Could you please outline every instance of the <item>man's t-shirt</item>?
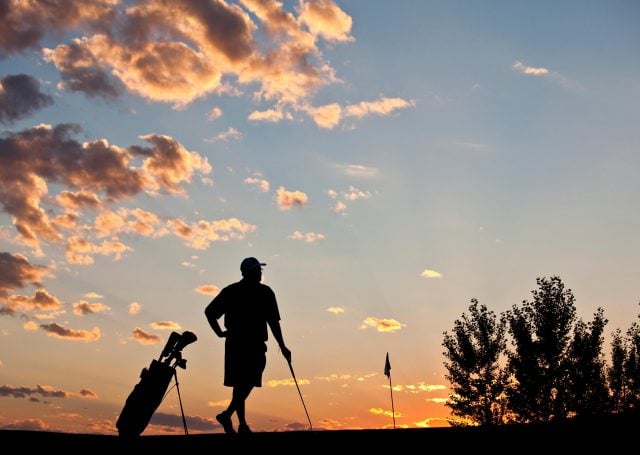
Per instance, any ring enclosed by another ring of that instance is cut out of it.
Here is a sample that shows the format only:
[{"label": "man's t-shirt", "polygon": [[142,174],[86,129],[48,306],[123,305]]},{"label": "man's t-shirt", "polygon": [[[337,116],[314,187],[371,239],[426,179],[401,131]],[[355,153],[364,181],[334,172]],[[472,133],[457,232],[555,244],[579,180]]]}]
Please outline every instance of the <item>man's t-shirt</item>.
[{"label": "man's t-shirt", "polygon": [[253,283],[242,280],[226,287],[210,302],[213,307],[213,316],[217,319],[224,315],[224,325],[228,333],[228,337],[239,338],[246,340],[268,341],[267,321],[279,321],[280,317],[275,295],[269,286],[259,283]]}]

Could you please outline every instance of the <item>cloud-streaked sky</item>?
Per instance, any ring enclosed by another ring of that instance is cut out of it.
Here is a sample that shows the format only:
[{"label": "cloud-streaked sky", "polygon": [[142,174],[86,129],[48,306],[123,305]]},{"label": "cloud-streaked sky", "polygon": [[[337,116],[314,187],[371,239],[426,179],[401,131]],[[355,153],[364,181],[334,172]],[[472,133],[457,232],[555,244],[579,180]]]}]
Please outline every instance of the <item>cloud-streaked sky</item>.
[{"label": "cloud-streaked sky", "polygon": [[[9,0],[0,10],[0,428],[109,433],[142,369],[158,356],[171,331],[192,330],[199,340],[184,350],[188,368],[179,372],[185,410],[195,432],[220,432],[214,416],[231,394],[222,384],[224,345],[209,328],[202,310],[222,288],[240,278],[239,263],[250,255],[267,263],[263,278],[278,297],[284,335],[315,428],[384,428],[392,425],[388,381],[383,372],[386,352],[390,353],[397,425],[404,427],[446,426],[448,385],[444,377],[441,337],[475,298],[497,313],[529,298],[537,277],[559,275],[576,296],[578,315],[587,320],[600,305],[609,321],[607,333],[626,328],[637,318],[640,232],[639,132],[640,102],[640,7],[633,2],[507,2],[407,2],[316,0],[51,1],[44,3]],[[307,422],[288,368],[271,340],[262,388],[254,391],[247,405],[248,421],[257,431],[304,429]],[[177,397],[170,393],[147,432],[181,432]]]}]

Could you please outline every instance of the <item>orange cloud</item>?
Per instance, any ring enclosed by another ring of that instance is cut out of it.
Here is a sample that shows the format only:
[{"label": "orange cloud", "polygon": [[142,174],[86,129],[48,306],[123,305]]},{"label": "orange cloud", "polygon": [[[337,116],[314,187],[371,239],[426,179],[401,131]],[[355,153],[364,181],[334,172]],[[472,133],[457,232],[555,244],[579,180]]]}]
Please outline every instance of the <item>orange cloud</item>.
[{"label": "orange cloud", "polygon": [[70,211],[67,211],[66,213],[56,216],[51,219],[51,223],[54,229],[59,232],[63,230],[75,231],[78,228],[77,223],[79,218],[77,214]]},{"label": "orange cloud", "polygon": [[175,235],[183,239],[191,247],[197,249],[207,249],[211,242],[222,241],[228,241],[234,239],[243,239],[247,233],[255,231],[256,226],[250,224],[236,218],[231,218],[227,219],[217,220],[211,221],[201,220],[190,225],[179,219],[173,219],[168,221],[167,225]]},{"label": "orange cloud", "polygon": [[86,389],[81,389],[78,394],[83,397],[88,398],[93,398],[91,399],[98,398],[98,395],[92,391],[88,389],[84,388]]},{"label": "orange cloud", "polygon": [[344,308],[340,307],[330,307],[326,309],[326,311],[335,314],[340,314],[345,312]]},{"label": "orange cloud", "polygon": [[282,210],[290,210],[293,206],[301,208],[307,204],[308,200],[308,196],[304,192],[298,191],[287,191],[284,187],[280,186],[276,192],[276,200],[278,207]]},{"label": "orange cloud", "polygon": [[142,305],[136,302],[132,302],[128,307],[128,314],[131,315],[135,315],[139,314],[142,308]]},{"label": "orange cloud", "polygon": [[369,409],[370,414],[379,415],[383,415],[389,417],[393,417],[393,416],[397,417],[401,417],[402,415],[399,411],[395,411],[395,413],[390,410],[385,410],[381,408],[373,408]]},{"label": "orange cloud", "polygon": [[[64,87],[69,90],[85,92],[89,96],[116,97],[122,87],[150,100],[169,102],[181,107],[206,94],[235,91],[221,76],[228,75],[240,84],[257,84],[256,98],[294,104],[310,96],[318,87],[335,81],[334,71],[324,59],[316,44],[318,37],[334,42],[350,41],[351,18],[330,0],[301,4],[299,18],[284,10],[282,3],[243,0],[240,6],[221,1],[209,2],[153,2],[121,8],[118,15],[103,23],[108,32],[75,39],[54,49],[45,49],[45,58],[54,64],[60,72]],[[254,36],[259,33],[261,41],[257,42]],[[253,13],[258,22],[242,7]]]},{"label": "orange cloud", "polygon": [[40,431],[45,431],[50,429],[49,425],[41,419],[16,419],[11,423],[4,426],[3,429],[12,430],[17,430]]},{"label": "orange cloud", "polygon": [[164,190],[172,193],[185,194],[184,190],[179,185],[184,182],[190,182],[192,177],[195,172],[205,175],[211,173],[212,169],[206,157],[202,157],[199,153],[187,151],[180,143],[165,135],[149,134],[140,138],[152,144],[153,148],[136,149],[136,153],[147,154],[148,158],[143,161],[142,169],[146,172],[146,180],[148,191],[154,192]]},{"label": "orange cloud", "polygon": [[401,330],[405,325],[394,319],[381,319],[374,317],[367,317],[363,322],[359,329],[365,329],[370,327],[375,329],[379,332],[393,332]]},{"label": "orange cloud", "polygon": [[[261,111],[252,111],[248,117],[248,120],[253,121],[262,121],[266,122],[277,123],[281,121],[285,116],[282,111],[272,109]],[[289,118],[290,116],[286,117]]]},{"label": "orange cloud", "polygon": [[307,243],[312,243],[320,241],[325,240],[325,234],[310,232],[306,233],[302,233],[301,231],[296,230],[293,234],[288,237],[295,240],[302,240]]},{"label": "orange cloud", "polygon": [[73,313],[79,316],[84,316],[84,315],[97,313],[110,311],[111,309],[110,307],[104,304],[100,303],[91,303],[84,301],[80,301],[80,302],[73,304]]},{"label": "orange cloud", "polygon": [[58,34],[78,25],[90,28],[109,21],[116,3],[112,0],[96,0],[81,5],[69,0],[49,0],[45,2],[27,2],[17,1],[7,2],[3,7],[3,19],[0,25],[0,49],[9,54],[20,52],[29,48],[36,49],[44,36],[51,34]]},{"label": "orange cloud", "polygon": [[4,306],[0,308],[0,314],[13,314],[17,311],[30,311],[34,310],[39,311],[54,311],[59,309],[62,307],[62,303],[54,296],[50,294],[44,289],[37,289],[32,297],[20,295],[9,295],[2,298],[4,301]]},{"label": "orange cloud", "polygon": [[[267,384],[269,387],[288,386],[295,386],[295,382],[292,378],[288,378],[286,379],[279,380],[275,380],[273,379],[268,381]],[[307,385],[311,382],[307,379],[297,379],[298,385]]]},{"label": "orange cloud", "polygon": [[177,323],[172,321],[159,321],[157,322],[153,322],[149,325],[153,328],[157,330],[180,330],[181,326]]},{"label": "orange cloud", "polygon": [[204,285],[199,286],[194,290],[200,294],[212,296],[218,294],[220,290],[218,286],[213,285],[209,284]]},{"label": "orange cloud", "polygon": [[223,112],[220,108],[216,107],[213,107],[209,112],[207,117],[209,121],[213,121],[221,117]]},{"label": "orange cloud", "polygon": [[348,380],[352,378],[353,377],[349,374],[341,374],[339,375],[335,373],[330,374],[332,375],[322,377],[322,376],[314,378],[316,379],[324,381],[331,382],[338,380]]},{"label": "orange cloud", "polygon": [[40,286],[42,278],[50,273],[49,268],[45,266],[37,265],[32,265],[24,255],[19,254],[13,254],[6,252],[0,252],[0,298],[10,290],[22,288],[30,284]]},{"label": "orange cloud", "polygon": [[414,421],[414,425],[419,428],[426,428],[435,427],[450,426],[450,421],[444,418],[435,417],[437,418],[427,418],[423,420],[415,422]]},{"label": "orange cloud", "polygon": [[545,76],[549,74],[549,69],[542,67],[534,67],[526,65],[520,61],[516,61],[513,65],[512,68],[522,74],[529,76]]},{"label": "orange cloud", "polygon": [[[64,124],[59,126],[42,125],[0,137],[0,147],[7,152],[5,163],[0,168],[0,208],[12,216],[20,241],[40,253],[40,241],[60,242],[63,238],[60,229],[74,229],[76,219],[68,213],[63,217],[50,218],[49,213],[54,213],[55,206],[46,211],[42,206],[43,201],[54,200],[46,197],[49,192],[47,181],[71,188],[84,188],[79,192],[63,190],[56,204],[67,211],[83,207],[97,206],[102,196],[109,202],[132,197],[141,192],[153,195],[162,192],[184,195],[183,183],[189,182],[196,173],[204,176],[212,171],[207,158],[188,150],[168,136],[152,134],[140,137],[152,145],[150,147],[134,146],[123,148],[110,144],[104,139],[80,143],[73,137],[82,131],[77,125]],[[98,229],[104,236],[106,232],[124,228],[119,223],[125,222],[112,213],[98,216]],[[135,224],[127,223],[127,228],[138,233],[149,229],[149,220],[134,210],[125,214],[136,219]],[[77,263],[89,263],[89,259],[85,257],[75,257],[71,254],[71,259]],[[114,251],[115,245],[102,245],[103,249]]]},{"label": "orange cloud", "polygon": [[161,343],[162,339],[158,335],[146,332],[137,326],[132,333],[133,338],[141,344],[144,345],[153,345]]},{"label": "orange cloud", "polygon": [[113,255],[115,261],[119,261],[124,253],[132,249],[115,238],[112,240],[104,240],[100,245],[91,243],[85,239],[78,236],[72,236],[67,239],[66,259],[70,264],[89,265],[94,263],[93,255],[98,254],[106,256]]},{"label": "orange cloud", "polygon": [[48,335],[57,338],[78,341],[96,341],[100,339],[101,333],[99,328],[95,327],[90,331],[79,329],[78,330],[66,328],[56,323],[51,323],[49,324],[41,324],[40,328],[46,331]]},{"label": "orange cloud", "polygon": [[132,233],[148,237],[159,237],[167,234],[167,230],[162,224],[160,217],[154,213],[137,208],[133,209],[120,208],[116,213],[110,210],[104,210],[96,218],[94,222],[98,237],[112,236],[122,232],[128,233]]},{"label": "orange cloud", "polygon": [[342,10],[331,0],[318,0],[314,1],[301,1],[301,8],[300,21],[307,25],[311,33],[322,37],[330,41],[336,41],[340,42],[349,41],[354,41],[354,38],[349,34],[352,26],[352,18]]},{"label": "orange cloud", "polygon": [[331,210],[335,213],[343,213],[346,209],[347,208],[345,203],[341,201],[337,201],[332,207],[331,205]]},{"label": "orange cloud", "polygon": [[206,404],[210,407],[220,407],[225,408],[230,404],[230,400],[228,399],[224,399],[226,400],[214,401],[216,402],[210,401]]},{"label": "orange cloud", "polygon": [[[423,382],[420,382],[416,385],[411,384],[405,385],[401,385],[399,384],[393,385],[393,391],[413,393],[421,393],[426,392],[428,393],[439,390],[446,390],[447,386],[440,384],[427,384]],[[390,387],[388,385],[384,385],[385,389]]]},{"label": "orange cloud", "polygon": [[333,129],[340,122],[342,115],[342,107],[337,103],[330,104],[310,109],[309,114],[319,127],[327,129]]},{"label": "orange cloud", "polygon": [[78,192],[67,191],[65,190],[60,192],[56,197],[56,199],[63,208],[70,210],[75,210],[86,207],[93,208],[97,208],[102,204],[97,195],[91,192],[82,190]]},{"label": "orange cloud", "polygon": [[23,325],[24,330],[29,331],[34,331],[38,329],[39,327],[39,325],[33,321],[29,321],[24,324]]},{"label": "orange cloud", "polygon": [[103,237],[113,235],[121,231],[126,224],[125,219],[121,215],[109,210],[105,210],[97,216],[94,222],[97,232],[98,237]]}]

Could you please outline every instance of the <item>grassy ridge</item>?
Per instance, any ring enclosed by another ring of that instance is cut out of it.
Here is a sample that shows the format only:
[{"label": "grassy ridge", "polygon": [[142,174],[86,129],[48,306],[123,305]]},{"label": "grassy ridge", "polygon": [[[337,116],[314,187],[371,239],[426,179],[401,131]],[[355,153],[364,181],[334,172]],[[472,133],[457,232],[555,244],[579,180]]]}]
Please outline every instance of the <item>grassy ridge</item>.
[{"label": "grassy ridge", "polygon": [[380,430],[300,431],[274,433],[256,433],[249,435],[204,434],[184,436],[144,436],[132,441],[124,441],[116,436],[9,430],[0,431],[0,443],[2,447],[86,450],[128,450],[144,451],[155,450],[159,453],[175,450],[181,453],[188,449],[190,455],[215,451],[221,454],[242,453],[246,450],[255,450],[268,453],[292,454],[309,453],[339,453],[389,450],[423,453],[438,449],[453,453],[469,452],[486,453],[532,453],[537,452],[541,455],[550,455],[560,450],[574,453],[578,450],[595,453],[625,448],[628,453],[636,453],[640,444],[640,418],[636,416],[607,416],[548,424],[504,425],[491,428],[472,427]]}]

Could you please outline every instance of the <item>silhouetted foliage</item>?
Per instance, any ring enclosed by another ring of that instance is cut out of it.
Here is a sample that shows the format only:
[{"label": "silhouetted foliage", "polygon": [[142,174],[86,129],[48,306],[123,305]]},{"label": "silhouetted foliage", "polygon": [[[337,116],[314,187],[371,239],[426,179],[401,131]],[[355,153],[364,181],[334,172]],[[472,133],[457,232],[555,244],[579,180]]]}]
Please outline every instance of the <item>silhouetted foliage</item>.
[{"label": "silhouetted foliage", "polygon": [[565,289],[561,279],[556,276],[549,278],[537,278],[538,289],[533,291],[533,301],[523,301],[522,307],[514,306],[507,314],[508,325],[515,351],[509,353],[508,369],[515,381],[508,390],[509,407],[515,420],[519,422],[545,422],[566,416],[568,387],[567,360],[570,342],[570,335],[576,312],[573,294],[570,289]]},{"label": "silhouetted foliage", "polygon": [[626,339],[622,336],[620,328],[613,333],[613,339],[611,343],[611,365],[607,370],[608,382],[610,391],[611,409],[613,412],[618,413],[625,411],[627,406],[629,391],[625,371],[628,347],[626,343]]},{"label": "silhouetted foliage", "polygon": [[[469,424],[491,425],[514,421],[521,423],[547,422],[578,416],[596,416],[610,413],[640,414],[640,321],[634,322],[625,333],[618,329],[612,334],[610,367],[603,356],[604,330],[607,323],[603,308],[598,308],[590,322],[576,319],[575,297],[570,289],[566,289],[561,279],[555,276],[536,280],[538,288],[532,291],[533,299],[514,307],[498,317],[474,299],[468,313],[456,320],[451,334],[444,332],[445,362],[453,392],[447,405],[452,411],[452,415],[463,419],[450,422],[456,426]],[[507,349],[505,331],[510,335],[513,351]],[[506,368],[499,367],[503,354],[507,359]]]},{"label": "silhouetted foliage", "polygon": [[625,403],[625,411],[631,411],[640,412],[640,323],[634,322],[627,332],[626,340],[627,352],[624,369],[624,376],[628,392]]},{"label": "silhouetted foliage", "polygon": [[613,333],[613,340],[611,344],[611,365],[608,369],[608,376],[611,400],[611,411],[619,413],[640,412],[640,326],[639,322],[634,322],[623,337],[620,328]]},{"label": "silhouetted foliage", "polygon": [[461,319],[455,321],[452,335],[444,331],[444,340],[442,344],[445,349],[444,355],[449,360],[444,364],[448,372],[447,378],[452,385],[453,392],[447,405],[452,411],[453,415],[466,418],[477,424],[487,426],[501,423],[505,409],[505,391],[507,383],[507,372],[500,367],[499,361],[506,348],[506,340],[505,335],[506,325],[503,319],[498,320],[493,312],[489,311],[485,305],[479,305],[477,299],[472,299],[469,308],[469,315],[463,313]]},{"label": "silhouetted foliage", "polygon": [[608,321],[604,317],[604,312],[603,308],[598,308],[591,322],[585,323],[580,319],[576,324],[573,331],[573,337],[570,343],[567,355],[566,364],[567,381],[566,410],[568,415],[601,415],[609,412],[609,395],[607,387],[606,366],[602,352],[604,328]]}]

